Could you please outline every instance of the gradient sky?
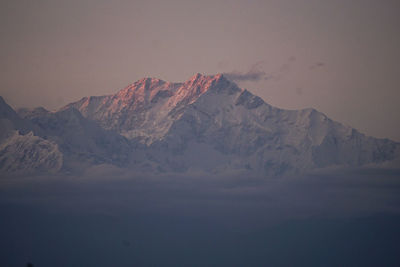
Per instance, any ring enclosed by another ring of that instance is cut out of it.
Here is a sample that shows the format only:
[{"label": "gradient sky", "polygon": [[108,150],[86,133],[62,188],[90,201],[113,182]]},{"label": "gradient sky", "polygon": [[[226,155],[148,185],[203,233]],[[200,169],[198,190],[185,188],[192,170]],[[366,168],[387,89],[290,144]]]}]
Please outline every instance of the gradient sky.
[{"label": "gradient sky", "polygon": [[66,1],[54,0],[1,0],[0,5],[0,93],[14,108],[41,106],[54,109],[88,95],[110,94],[143,77],[155,77],[170,81],[184,81],[197,72],[205,74],[228,73],[237,79],[238,84],[263,97],[266,102],[278,107],[292,109],[314,107],[336,120],[354,127],[368,135],[391,138],[400,142],[400,49],[400,3],[396,0],[373,1],[369,0],[310,0],[182,1],[152,0],[138,1],[70,0]]}]

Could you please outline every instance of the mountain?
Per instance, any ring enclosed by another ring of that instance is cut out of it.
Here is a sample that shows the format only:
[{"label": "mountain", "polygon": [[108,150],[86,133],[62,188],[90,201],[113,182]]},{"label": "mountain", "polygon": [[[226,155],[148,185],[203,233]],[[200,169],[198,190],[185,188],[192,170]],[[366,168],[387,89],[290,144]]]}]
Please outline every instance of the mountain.
[{"label": "mountain", "polygon": [[0,172],[15,173],[49,172],[66,171],[70,172],[79,171],[93,165],[105,163],[121,166],[127,163],[132,150],[130,142],[124,137],[113,131],[105,130],[95,122],[83,117],[79,111],[73,108],[69,108],[54,112],[47,111],[43,108],[27,109],[19,109],[17,114],[1,97],[0,102],[0,122],[1,126],[0,137]]},{"label": "mountain", "polygon": [[167,171],[181,171],[198,170],[212,172],[226,172],[242,170],[265,175],[276,175],[305,172],[312,169],[333,166],[358,166],[392,160],[399,156],[400,147],[398,143],[389,140],[368,137],[354,129],[333,121],[323,114],[313,109],[293,110],[286,110],[273,107],[248,91],[240,88],[220,74],[209,76],[197,74],[184,83],[172,83],[152,78],[141,79],[113,95],[86,97],[61,109],[77,108],[85,118],[95,121],[105,129],[114,131],[128,138],[135,147],[135,153],[129,156],[134,167],[140,169]]},{"label": "mountain", "polygon": [[21,109],[16,112],[0,97],[0,172],[81,171],[91,166],[106,163],[141,172],[195,172],[224,173],[243,172],[265,176],[295,175],[315,169],[336,166],[347,166],[354,167],[394,160],[400,156],[400,144],[387,139],[368,137],[354,129],[334,121],[315,109],[285,110],[271,106],[259,97],[233,83],[220,74],[207,76],[196,74],[184,83],[172,83],[153,78],[144,78],[111,95],[86,97],[55,111],[48,111],[43,108]]}]

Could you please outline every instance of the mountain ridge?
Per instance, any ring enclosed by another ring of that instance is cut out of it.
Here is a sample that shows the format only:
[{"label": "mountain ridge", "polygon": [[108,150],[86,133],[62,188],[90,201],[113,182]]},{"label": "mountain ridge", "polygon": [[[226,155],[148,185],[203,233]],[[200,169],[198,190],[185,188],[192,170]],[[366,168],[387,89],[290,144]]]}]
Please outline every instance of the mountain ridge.
[{"label": "mountain ridge", "polygon": [[[172,117],[179,116],[181,109],[190,104],[207,91],[217,88],[225,88],[220,84],[234,85],[221,74],[216,75],[204,76],[198,73],[183,83],[172,83],[154,78],[143,78],[112,95],[99,96],[93,97],[86,97],[76,102],[69,104],[62,108],[75,107],[86,117],[99,122],[104,128],[116,130],[129,139],[137,137],[144,139],[153,133],[155,137],[151,137],[144,143],[150,143],[164,134],[169,128],[172,122]],[[158,129],[150,125],[158,123]],[[235,84],[235,89],[240,90]],[[137,126],[144,126],[140,128]]]},{"label": "mountain ridge", "polygon": [[[387,139],[380,139],[366,136],[354,129],[332,120],[322,113],[312,108],[297,110],[286,110],[272,106],[259,97],[244,89],[240,88],[221,74],[204,76],[198,73],[183,83],[173,83],[154,78],[143,78],[110,95],[86,97],[65,106],[54,112],[37,109],[22,112],[29,122],[39,128],[41,137],[56,142],[67,159],[77,162],[87,162],[93,164],[109,163],[137,170],[161,172],[183,172],[195,170],[218,173],[240,170],[261,175],[274,176],[303,173],[315,169],[336,166],[362,166],[368,164],[389,161],[399,157],[400,151],[400,144]],[[66,112],[72,116],[65,116]]]}]

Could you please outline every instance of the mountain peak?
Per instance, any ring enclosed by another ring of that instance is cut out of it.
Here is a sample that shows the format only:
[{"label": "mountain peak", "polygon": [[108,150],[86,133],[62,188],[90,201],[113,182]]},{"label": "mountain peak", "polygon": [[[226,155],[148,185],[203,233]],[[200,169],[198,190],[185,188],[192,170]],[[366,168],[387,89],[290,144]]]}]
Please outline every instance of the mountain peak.
[{"label": "mountain peak", "polygon": [[158,91],[163,90],[168,90],[173,87],[175,87],[173,83],[166,82],[160,79],[154,78],[143,78],[129,85],[118,92],[112,96],[117,102],[121,101],[125,103],[132,103],[139,99],[141,101],[150,101],[156,95]]},{"label": "mountain peak", "polygon": [[221,73],[214,75],[204,75],[200,73],[196,73],[196,74],[189,78],[186,82],[182,83],[175,83],[167,82],[163,80],[157,78],[153,78],[147,77],[140,79],[124,88],[117,93],[118,97],[128,98],[132,98],[133,95],[144,95],[148,92],[158,93],[154,91],[165,90],[173,90],[178,88],[183,87],[182,89],[191,91],[194,90],[196,95],[201,94],[207,91],[211,88],[216,86],[221,87],[228,86],[233,83],[227,80]]},{"label": "mountain peak", "polygon": [[43,107],[37,107],[35,108],[20,108],[17,110],[17,114],[22,118],[26,119],[30,119],[39,116],[41,116],[50,112]]},{"label": "mountain peak", "polygon": [[188,81],[190,81],[194,83],[200,81],[222,80],[225,79],[225,78],[222,73],[219,73],[215,75],[204,75],[200,73],[197,73],[191,77]]},{"label": "mountain peak", "polygon": [[6,118],[13,117],[13,118],[17,116],[15,112],[12,108],[12,107],[7,104],[3,98],[3,97],[0,96],[0,118]]},{"label": "mountain peak", "polygon": [[137,81],[123,89],[124,90],[133,90],[137,91],[140,90],[145,91],[154,89],[154,88],[159,86],[165,84],[166,82],[160,79],[156,78],[145,77]]},{"label": "mountain peak", "polygon": [[188,80],[193,81],[200,79],[202,77],[203,77],[205,76],[200,73],[197,73],[191,77],[190,78],[190,79]]},{"label": "mountain peak", "polygon": [[190,91],[194,95],[200,95],[210,90],[222,91],[227,90],[239,91],[240,90],[235,83],[231,82],[224,77],[221,73],[214,75],[204,75],[197,73],[184,83],[182,87],[183,90]]},{"label": "mountain peak", "polygon": [[151,77],[145,77],[135,82],[135,84],[149,84],[147,85],[151,84],[164,83],[166,82],[162,80],[157,78]]}]

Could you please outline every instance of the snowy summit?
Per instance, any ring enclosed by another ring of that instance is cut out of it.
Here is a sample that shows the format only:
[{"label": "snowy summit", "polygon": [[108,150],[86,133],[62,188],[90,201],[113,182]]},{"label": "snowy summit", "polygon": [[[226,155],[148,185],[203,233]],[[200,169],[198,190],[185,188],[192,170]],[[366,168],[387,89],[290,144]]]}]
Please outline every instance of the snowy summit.
[{"label": "snowy summit", "polygon": [[[354,129],[336,122],[314,109],[292,110],[279,109],[268,104],[261,98],[244,89],[240,88],[221,74],[206,76],[197,73],[184,83],[173,83],[153,78],[143,78],[112,95],[87,97],[68,105],[55,112],[48,112],[36,109],[31,111],[25,109],[20,111],[19,116],[9,111],[8,105],[4,101],[2,110],[8,110],[3,114],[11,121],[19,121],[12,126],[8,126],[7,130],[18,130],[21,126],[21,121],[26,121],[27,128],[31,129],[35,135],[56,145],[63,157],[63,166],[60,170],[72,170],[102,163],[109,163],[139,171],[166,172],[202,171],[216,173],[243,171],[261,175],[279,175],[300,173],[315,169],[336,166],[359,166],[393,160],[399,156],[400,144],[389,140],[368,137]],[[2,142],[9,142],[13,138],[11,134]],[[0,165],[1,170],[6,171],[11,168]]]}]

